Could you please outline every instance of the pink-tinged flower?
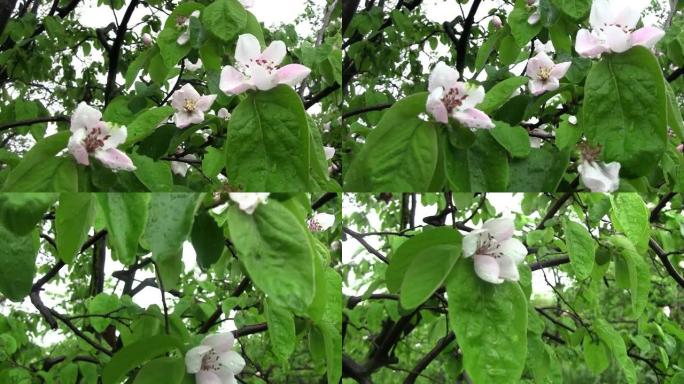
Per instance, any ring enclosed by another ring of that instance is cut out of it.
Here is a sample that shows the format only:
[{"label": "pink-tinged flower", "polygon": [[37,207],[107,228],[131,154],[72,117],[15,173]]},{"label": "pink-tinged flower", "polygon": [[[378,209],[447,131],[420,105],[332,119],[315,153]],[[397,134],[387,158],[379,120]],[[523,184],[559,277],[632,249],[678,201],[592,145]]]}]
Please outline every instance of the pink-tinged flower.
[{"label": "pink-tinged flower", "polygon": [[560,84],[559,80],[566,74],[571,64],[570,62],[566,62],[555,64],[551,58],[544,52],[540,52],[534,57],[529,60],[526,71],[526,75],[530,78],[529,85],[530,91],[536,96],[540,95],[548,91],[553,91],[559,88]]},{"label": "pink-tinged flower", "polygon": [[142,36],[142,40],[144,45],[147,46],[151,46],[154,42],[153,38],[152,37],[149,33],[144,33]]},{"label": "pink-tinged flower", "polygon": [[127,133],[126,127],[120,127],[101,121],[102,114],[97,110],[89,106],[85,102],[81,102],[72,115],[70,129],[72,133],[68,143],[68,150],[73,155],[77,162],[86,166],[90,164],[89,157],[94,156],[107,167],[113,170],[119,170],[132,171],[136,169],[130,158],[123,152],[115,148],[126,141]]},{"label": "pink-tinged flower", "polygon": [[676,148],[677,151],[681,153],[684,153],[684,144],[679,144]]},{"label": "pink-tinged flower", "polygon": [[[187,162],[179,161],[171,161],[170,165],[173,173],[182,177],[185,177],[191,165]],[[197,157],[193,154],[189,154],[178,158],[181,160],[196,161]]]},{"label": "pink-tinged flower", "polygon": [[204,121],[204,112],[208,111],[216,98],[216,95],[207,95],[201,96],[194,88],[191,84],[185,84],[177,91],[172,95],[172,105],[175,110],[175,121],[178,128],[184,128],[192,124],[198,124]]},{"label": "pink-tinged flower", "polygon": [[195,374],[196,384],[232,384],[236,383],[235,376],[243,370],[245,365],[245,361],[233,348],[235,340],[231,332],[223,333],[206,336],[200,345],[191,349],[186,353],[185,362],[188,373]]},{"label": "pink-tinged flower", "polygon": [[202,68],[203,64],[201,60],[202,59],[197,59],[197,63],[192,63],[189,59],[185,59],[184,62],[184,68],[190,72],[194,72]]},{"label": "pink-tinged flower", "polygon": [[665,35],[664,31],[656,27],[649,26],[636,30],[637,25],[640,18],[642,9],[635,2],[620,0],[594,0],[590,15],[591,31],[584,29],[579,30],[577,34],[575,48],[578,54],[585,57],[595,58],[604,53],[623,53],[638,44],[652,49],[658,41]]},{"label": "pink-tinged flower", "polygon": [[269,90],[280,84],[295,86],[304,80],[312,72],[309,68],[300,64],[288,64],[281,68],[277,68],[286,56],[286,45],[281,41],[273,41],[262,53],[260,44],[257,38],[250,34],[243,34],[238,38],[235,56],[237,68],[232,66],[223,67],[220,80],[220,89],[225,93],[234,95],[242,93],[250,89]]},{"label": "pink-tinged flower", "polygon": [[610,193],[616,191],[619,187],[619,173],[621,166],[619,162],[614,162],[606,164],[599,161],[593,161],[583,160],[581,164],[578,167],[578,171],[583,184],[593,192],[599,192]]},{"label": "pink-tinged flower", "polygon": [[496,29],[500,29],[503,25],[503,23],[500,17],[496,15],[494,15],[491,20],[490,22],[492,26]]},{"label": "pink-tinged flower", "polygon": [[483,86],[477,86],[458,81],[459,75],[457,71],[440,61],[429,76],[428,89],[430,93],[426,106],[428,112],[438,121],[446,124],[450,115],[465,127],[472,128],[490,129],[496,127],[485,113],[475,108],[479,104],[484,100],[485,92]]},{"label": "pink-tinged flower", "polygon": [[528,24],[533,25],[537,24],[541,18],[541,13],[539,9],[539,0],[529,0],[527,1],[528,7],[532,10],[532,14],[528,17],[527,23],[528,21]]},{"label": "pink-tinged flower", "polygon": [[326,160],[330,160],[334,157],[335,153],[335,148],[330,146],[324,146],[324,151]]},{"label": "pink-tinged flower", "polygon": [[257,207],[261,204],[266,204],[270,193],[252,193],[234,192],[229,194],[230,199],[237,203],[241,210],[248,214],[253,214]]},{"label": "pink-tinged flower", "polygon": [[553,43],[550,39],[547,43],[543,43],[539,40],[535,40],[534,45],[534,50],[536,54],[537,54],[542,52],[547,54],[551,54],[555,53],[555,46],[554,48]]},{"label": "pink-tinged flower", "polygon": [[217,117],[218,117],[224,120],[229,120],[231,117],[231,113],[225,108],[220,108],[217,113]]},{"label": "pink-tinged flower", "polygon": [[189,16],[178,16],[176,19],[176,29],[182,29],[182,32],[177,39],[177,44],[181,45],[185,45],[189,41],[190,37],[190,17],[198,18],[200,14],[200,11],[195,11]]},{"label": "pink-tinged flower", "polygon": [[317,213],[308,221],[308,225],[309,229],[313,232],[325,231],[333,226],[335,222],[335,216],[331,214],[325,213]]},{"label": "pink-tinged flower", "polygon": [[481,229],[474,230],[464,236],[462,246],[464,257],[474,257],[474,266],[476,274],[482,279],[493,284],[499,284],[505,281],[519,281],[519,272],[517,266],[522,262],[527,254],[527,249],[519,239],[512,238],[515,230],[513,220],[506,218],[489,219]]}]

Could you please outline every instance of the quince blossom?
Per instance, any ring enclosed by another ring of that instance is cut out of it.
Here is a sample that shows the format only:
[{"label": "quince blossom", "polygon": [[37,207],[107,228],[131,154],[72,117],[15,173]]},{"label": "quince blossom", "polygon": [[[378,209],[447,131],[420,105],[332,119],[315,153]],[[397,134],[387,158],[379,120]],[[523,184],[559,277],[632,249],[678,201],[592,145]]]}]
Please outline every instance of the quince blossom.
[{"label": "quince blossom", "polygon": [[527,21],[529,25],[534,25],[538,23],[541,18],[541,13],[539,9],[539,0],[527,0],[528,7],[533,11],[531,15],[529,16]]},{"label": "quince blossom", "polygon": [[177,44],[181,45],[185,45],[189,41],[190,37],[190,17],[198,18],[200,14],[200,11],[195,11],[189,16],[178,16],[176,19],[176,27],[179,29],[183,29],[183,31],[176,40]]},{"label": "quince blossom", "polygon": [[191,72],[194,72],[202,68],[203,63],[202,63],[201,59],[197,59],[197,63],[192,63],[187,57],[184,61],[184,65],[185,69]]},{"label": "quince blossom", "polygon": [[500,17],[496,15],[494,15],[491,20],[490,23],[495,29],[500,29],[503,25],[503,23]]},{"label": "quince blossom", "polygon": [[269,193],[252,193],[234,192],[229,194],[230,199],[237,203],[241,210],[248,214],[253,214],[257,207],[261,204],[266,204],[268,199]]},{"label": "quince blossom", "polygon": [[123,152],[115,148],[126,141],[127,133],[126,127],[120,127],[101,121],[102,114],[97,110],[89,106],[85,102],[81,102],[77,107],[72,116],[70,129],[72,133],[68,143],[68,149],[78,163],[86,166],[90,164],[89,158],[91,154],[107,167],[114,170],[134,171],[136,168],[129,157]]},{"label": "quince blossom", "polygon": [[144,45],[149,47],[150,46],[152,45],[154,41],[152,37],[149,33],[144,33],[142,36],[142,41]]},{"label": "quince blossom", "polygon": [[325,146],[323,147],[324,151],[326,160],[330,160],[334,157],[335,153],[335,148],[330,146]]},{"label": "quince blossom", "polygon": [[208,111],[216,98],[216,95],[207,95],[201,96],[194,88],[191,84],[186,84],[173,94],[171,104],[176,111],[174,116],[177,127],[182,129],[192,124],[197,124],[204,121],[204,112]]},{"label": "quince blossom", "polygon": [[571,64],[570,62],[566,62],[555,64],[551,58],[544,52],[539,52],[537,55],[529,60],[526,71],[526,75],[530,78],[529,85],[530,91],[536,96],[540,95],[548,91],[553,91],[559,88],[560,84],[559,80],[566,74]]},{"label": "quince blossom", "polygon": [[234,95],[242,93],[250,89],[269,90],[280,84],[295,86],[305,79],[312,71],[307,67],[300,64],[290,64],[277,68],[286,56],[286,47],[283,41],[273,41],[262,53],[259,41],[254,35],[244,34],[239,36],[235,53],[235,58],[237,62],[237,67],[227,66],[223,68],[220,80],[220,89],[225,93]]},{"label": "quince blossom", "polygon": [[[182,177],[185,177],[191,165],[187,162],[179,161],[171,161],[170,163],[171,169],[173,173]],[[182,160],[195,161],[199,159],[193,154],[187,154],[177,159]]]},{"label": "quince blossom", "polygon": [[335,222],[335,216],[331,214],[325,213],[317,213],[308,221],[308,225],[309,229],[313,232],[325,231],[333,226]]},{"label": "quince blossom", "polygon": [[476,229],[464,236],[462,246],[464,257],[474,257],[474,266],[476,274],[482,279],[493,284],[499,284],[505,281],[519,281],[519,272],[517,266],[522,262],[527,254],[527,249],[518,239],[512,238],[515,230],[513,220],[506,218],[497,218],[486,221],[481,229]]},{"label": "quince blossom", "polygon": [[664,31],[656,27],[648,26],[635,30],[642,11],[633,1],[615,0],[593,0],[590,16],[591,31],[584,29],[579,30],[577,34],[575,49],[582,56],[592,58],[598,57],[602,54],[611,52],[622,53],[637,45],[653,48],[658,41],[665,35]]},{"label": "quince blossom", "polygon": [[188,373],[195,374],[196,384],[231,384],[235,383],[235,375],[239,374],[243,369],[245,365],[245,361],[237,352],[233,350],[235,339],[232,333],[228,332],[206,336],[200,345],[189,350],[185,356],[185,362]]},{"label": "quince blossom", "polygon": [[621,166],[621,164],[617,162],[608,163],[608,164],[602,162],[585,160],[577,167],[583,184],[593,192],[599,192],[610,193],[616,191],[619,187],[619,173]]},{"label": "quince blossom", "polygon": [[485,92],[483,87],[458,81],[459,75],[457,71],[440,61],[429,76],[428,89],[430,93],[426,105],[427,110],[438,121],[446,124],[450,115],[465,127],[472,128],[490,129],[496,127],[485,113],[475,108],[479,104],[484,100]]},{"label": "quince blossom", "polygon": [[217,113],[217,117],[218,117],[224,120],[229,120],[231,117],[231,113],[225,108],[220,108]]}]

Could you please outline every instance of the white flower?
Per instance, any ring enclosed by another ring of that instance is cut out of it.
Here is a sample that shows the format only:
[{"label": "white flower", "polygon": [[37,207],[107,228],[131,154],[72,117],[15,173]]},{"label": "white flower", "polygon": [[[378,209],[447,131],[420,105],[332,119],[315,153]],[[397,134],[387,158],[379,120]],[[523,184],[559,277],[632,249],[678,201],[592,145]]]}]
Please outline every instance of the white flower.
[{"label": "white flower", "polygon": [[144,33],[142,36],[142,40],[144,45],[146,46],[150,46],[152,45],[154,41],[152,37],[149,33]]},{"label": "white flower", "polygon": [[610,193],[616,191],[619,187],[619,173],[621,166],[621,164],[617,162],[606,164],[602,162],[582,160],[584,161],[578,166],[578,171],[581,177],[583,184],[593,192],[599,192]]},{"label": "white flower", "polygon": [[334,157],[335,153],[335,148],[330,146],[325,146],[323,147],[324,151],[326,160],[330,160]]},{"label": "white flower", "polygon": [[536,96],[540,95],[548,91],[553,91],[559,88],[560,84],[559,80],[566,74],[571,64],[570,62],[566,62],[555,64],[551,58],[544,52],[540,52],[534,57],[529,60],[526,71],[526,75],[530,78],[529,85],[530,91]]},{"label": "white flower", "polygon": [[539,9],[539,0],[528,0],[527,3],[528,3],[528,7],[533,11],[531,15],[529,16],[527,21],[529,25],[534,25],[538,23],[541,17],[541,13]]},{"label": "white flower", "polygon": [[260,44],[257,38],[250,34],[244,34],[239,36],[235,53],[237,67],[229,66],[224,67],[221,73],[220,84],[220,89],[227,94],[239,94],[250,89],[269,90],[280,84],[285,84],[292,86],[298,84],[308,76],[311,71],[308,67],[298,64],[290,64],[278,69],[278,67],[285,57],[287,52],[284,42],[280,41],[273,41],[262,53]]},{"label": "white flower", "polygon": [[553,43],[550,39],[547,43],[543,43],[540,41],[535,39],[534,48],[535,53],[542,53],[551,54],[555,53],[555,46],[554,48]]},{"label": "white flower", "polygon": [[[185,177],[189,168],[190,168],[190,164],[186,162],[178,161],[171,161],[171,169],[173,173],[178,175],[182,177]],[[181,160],[197,160],[196,156],[192,154],[189,154],[179,158]]]},{"label": "white flower", "polygon": [[573,125],[576,125],[578,121],[576,116],[572,115],[568,117],[568,122]]},{"label": "white flower", "polygon": [[220,108],[217,113],[217,116],[222,119],[227,120],[229,120],[231,117],[231,113],[225,108]]},{"label": "white flower", "polygon": [[490,129],[496,127],[484,112],[474,108],[484,100],[485,92],[483,86],[476,86],[458,81],[459,75],[456,70],[447,66],[444,62],[439,62],[435,67],[429,77],[428,89],[430,93],[426,105],[427,110],[437,121],[447,124],[449,115],[468,128],[475,128]]},{"label": "white flower", "polygon": [[324,231],[330,228],[334,225],[335,221],[335,216],[331,214],[325,213],[316,213],[308,222],[308,226],[311,231],[316,232],[320,231]]},{"label": "white flower", "polygon": [[501,28],[503,24],[502,21],[499,16],[495,15],[494,15],[491,20],[490,22],[492,26],[496,29],[500,29]]},{"label": "white flower", "polygon": [[119,170],[132,171],[136,169],[131,160],[125,153],[115,148],[126,141],[127,133],[126,127],[117,127],[111,124],[101,121],[102,114],[97,110],[89,106],[85,102],[81,102],[72,115],[70,129],[72,133],[68,143],[68,149],[79,164],[89,165],[89,155],[94,156],[107,167],[113,170]]},{"label": "white flower", "polygon": [[505,280],[514,281],[519,281],[519,273],[517,265],[522,262],[527,254],[527,248],[517,239],[513,238],[515,228],[512,220],[507,218],[489,219],[481,228],[464,235],[462,247],[464,257],[474,257],[474,266],[476,274],[482,279],[490,283],[499,284]]},{"label": "white flower", "polygon": [[664,31],[656,27],[647,26],[636,30],[642,10],[634,1],[616,0],[593,0],[590,16],[591,31],[584,29],[579,30],[576,37],[575,50],[582,56],[592,58],[598,57],[602,54],[612,52],[621,53],[638,44],[652,49],[658,41],[665,35]]},{"label": "white flower", "polygon": [[201,59],[197,59],[197,63],[192,63],[187,57],[184,61],[184,68],[191,72],[194,72],[202,68],[202,63]]},{"label": "white flower", "polygon": [[261,204],[266,204],[268,199],[269,193],[251,193],[233,192],[229,194],[230,199],[237,203],[241,210],[248,214],[253,214],[257,207]]},{"label": "white flower", "polygon": [[200,345],[189,350],[185,357],[185,362],[188,373],[195,374],[197,384],[235,384],[235,376],[242,371],[245,365],[245,361],[233,348],[235,340],[233,334],[229,332],[206,336]]},{"label": "white flower", "polygon": [[240,0],[240,3],[246,8],[250,8],[254,6],[254,0]]},{"label": "white flower", "polygon": [[666,317],[670,317],[671,311],[670,307],[668,306],[664,306],[662,309],[662,310]]},{"label": "white flower", "polygon": [[190,17],[198,18],[200,14],[200,11],[195,11],[189,16],[178,16],[176,19],[176,28],[184,30],[179,36],[176,42],[180,45],[185,45],[189,41],[190,37]]},{"label": "white flower", "polygon": [[208,111],[216,98],[216,95],[209,95],[201,96],[194,88],[191,84],[185,84],[181,89],[175,92],[172,97],[172,105],[175,110],[175,121],[178,128],[184,128],[192,124],[197,124],[204,121],[204,112]]}]

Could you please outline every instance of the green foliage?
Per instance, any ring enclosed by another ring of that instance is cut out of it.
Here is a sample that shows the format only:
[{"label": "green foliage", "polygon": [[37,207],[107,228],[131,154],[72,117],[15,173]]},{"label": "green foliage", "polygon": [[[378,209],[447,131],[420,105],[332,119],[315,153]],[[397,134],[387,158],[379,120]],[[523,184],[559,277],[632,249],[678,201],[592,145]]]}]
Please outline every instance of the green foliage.
[{"label": "green foliage", "polygon": [[102,375],[102,380],[104,384],[118,384],[133,369],[147,361],[174,350],[183,350],[183,347],[179,340],[171,336],[161,335],[157,335],[145,339],[125,347],[112,357],[112,358],[104,367]]},{"label": "green foliage", "polygon": [[59,204],[55,216],[56,241],[59,258],[66,263],[71,263],[83,244],[87,238],[89,229],[91,228],[95,215],[96,202],[94,196],[87,194],[61,193],[59,199]]},{"label": "green foliage", "polygon": [[564,221],[564,232],[567,251],[570,258],[571,264],[578,279],[587,279],[593,270],[596,247],[594,240],[590,234],[584,226],[578,223],[568,220]]},{"label": "green foliage", "polygon": [[111,245],[117,259],[127,265],[132,264],[135,260],[138,248],[138,244],[143,234],[148,217],[148,203],[150,199],[150,195],[137,193],[133,194],[129,194],[108,193],[106,194],[97,194],[96,196],[108,230],[108,240]]},{"label": "green foliage", "polygon": [[34,229],[26,234],[18,235],[8,230],[4,225],[0,224],[0,241],[3,245],[0,249],[0,291],[9,299],[13,301],[21,301],[30,293],[35,272],[36,271],[35,262],[38,253],[39,243],[38,229]]}]

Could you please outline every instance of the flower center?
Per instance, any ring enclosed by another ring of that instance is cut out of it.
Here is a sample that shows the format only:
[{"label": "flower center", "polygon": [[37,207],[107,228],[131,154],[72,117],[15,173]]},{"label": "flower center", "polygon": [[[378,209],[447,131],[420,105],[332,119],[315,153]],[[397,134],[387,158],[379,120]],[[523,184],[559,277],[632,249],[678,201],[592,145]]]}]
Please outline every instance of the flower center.
[{"label": "flower center", "polygon": [[110,135],[102,130],[99,126],[94,128],[90,129],[86,137],[84,138],[83,143],[88,153],[93,153],[99,148],[104,147],[104,141],[108,139]]},{"label": "flower center", "polygon": [[311,219],[308,223],[309,230],[313,232],[317,232],[322,230],[322,227],[319,222],[315,219]]},{"label": "flower center", "polygon": [[540,68],[538,75],[539,79],[543,81],[547,81],[551,76],[552,69],[551,68],[547,68],[543,67],[545,68]]},{"label": "flower center", "polygon": [[452,88],[443,96],[442,100],[449,113],[461,106],[466,95],[460,95],[460,94],[457,88]]},{"label": "flower center", "polygon": [[184,27],[187,21],[188,21],[188,17],[186,16],[178,16],[176,19],[176,27],[179,28]]},{"label": "flower center", "polygon": [[203,356],[201,366],[201,370],[206,371],[218,371],[221,365],[219,361],[219,355],[213,350],[211,350]]},{"label": "flower center", "polygon": [[188,99],[187,100],[186,98],[184,107],[185,111],[191,113],[195,111],[197,107],[196,104],[197,104],[196,100]]},{"label": "flower center", "polygon": [[503,256],[503,252],[501,250],[501,244],[495,240],[493,236],[488,233],[487,235],[487,239],[478,244],[478,248],[475,254],[484,255],[488,255],[495,258],[499,258]]},{"label": "flower center", "polygon": [[261,58],[257,59],[251,59],[251,63],[258,65],[265,69],[270,74],[271,74],[275,71],[277,66],[276,66],[275,62]]}]

